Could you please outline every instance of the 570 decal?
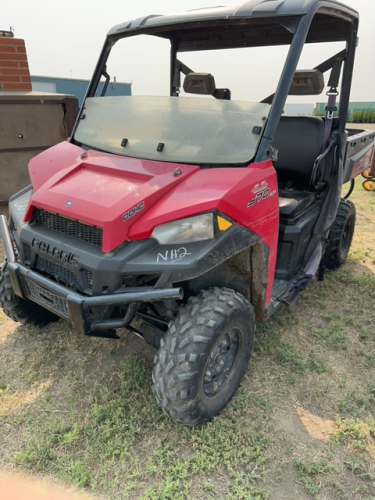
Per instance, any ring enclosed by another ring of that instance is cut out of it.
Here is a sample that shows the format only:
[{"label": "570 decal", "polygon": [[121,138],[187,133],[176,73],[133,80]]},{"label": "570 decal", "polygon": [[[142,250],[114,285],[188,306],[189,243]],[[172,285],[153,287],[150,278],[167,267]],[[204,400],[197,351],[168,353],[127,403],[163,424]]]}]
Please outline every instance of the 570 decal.
[{"label": "570 decal", "polygon": [[270,191],[267,181],[263,181],[260,185],[258,184],[254,187],[252,191],[255,195],[247,204],[247,208],[249,208],[262,201],[276,194],[276,190]]}]

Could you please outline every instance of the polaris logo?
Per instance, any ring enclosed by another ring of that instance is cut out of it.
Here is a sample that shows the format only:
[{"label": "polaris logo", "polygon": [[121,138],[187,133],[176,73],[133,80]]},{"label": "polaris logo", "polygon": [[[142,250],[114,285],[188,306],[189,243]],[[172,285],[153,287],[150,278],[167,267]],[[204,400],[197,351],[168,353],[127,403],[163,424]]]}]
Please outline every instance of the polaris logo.
[{"label": "polaris logo", "polygon": [[48,255],[64,263],[74,265],[78,263],[79,256],[67,251],[52,246],[47,243],[40,240],[34,238],[32,242],[32,248],[40,252]]},{"label": "polaris logo", "polygon": [[127,212],[123,214],[123,220],[125,221],[136,214],[137,213],[144,209],[145,205],[143,201],[142,201],[135,207],[131,209]]}]

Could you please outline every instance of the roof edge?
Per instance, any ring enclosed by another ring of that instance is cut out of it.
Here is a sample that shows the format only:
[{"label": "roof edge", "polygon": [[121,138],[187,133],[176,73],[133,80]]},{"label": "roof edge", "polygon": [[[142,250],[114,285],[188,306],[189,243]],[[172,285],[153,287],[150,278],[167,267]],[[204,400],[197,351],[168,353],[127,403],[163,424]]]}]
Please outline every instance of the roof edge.
[{"label": "roof edge", "polygon": [[336,17],[341,13],[355,20],[359,18],[358,12],[352,8],[335,0],[249,0],[241,5],[221,7],[213,7],[201,8],[185,12],[165,15],[152,15],[141,17],[131,21],[127,21],[116,25],[108,32],[107,36],[112,36],[139,31],[148,28],[160,29],[164,26],[178,25],[184,23],[204,22],[207,21],[244,18],[263,18],[279,16],[301,16],[324,9]]}]

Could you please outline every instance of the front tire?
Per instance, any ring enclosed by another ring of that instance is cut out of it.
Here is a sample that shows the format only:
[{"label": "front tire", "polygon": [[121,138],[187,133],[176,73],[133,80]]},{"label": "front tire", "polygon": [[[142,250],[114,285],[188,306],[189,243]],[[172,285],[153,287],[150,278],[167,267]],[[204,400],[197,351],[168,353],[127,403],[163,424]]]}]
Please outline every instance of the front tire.
[{"label": "front tire", "polygon": [[153,373],[153,389],[157,402],[162,409],[177,422],[192,426],[202,424],[209,421],[223,409],[235,393],[245,372],[251,353],[254,341],[255,321],[253,309],[243,296],[233,290],[224,288],[213,288],[202,292],[196,297],[191,297],[185,306],[181,307],[175,319],[169,324],[169,328],[161,342],[161,347],[155,358],[156,363]]},{"label": "front tire", "polygon": [[335,220],[331,228],[328,240],[328,244],[323,259],[323,264],[329,269],[335,269],[342,265],[346,260],[352,241],[354,232],[356,217],[356,210],[354,204],[348,200],[341,200]]},{"label": "front tire", "polygon": [[14,293],[9,273],[7,270],[7,263],[6,260],[0,268],[0,307],[3,308],[4,313],[14,321],[19,322],[25,325],[45,325],[58,320],[59,317],[35,303],[24,299],[14,294]]}]

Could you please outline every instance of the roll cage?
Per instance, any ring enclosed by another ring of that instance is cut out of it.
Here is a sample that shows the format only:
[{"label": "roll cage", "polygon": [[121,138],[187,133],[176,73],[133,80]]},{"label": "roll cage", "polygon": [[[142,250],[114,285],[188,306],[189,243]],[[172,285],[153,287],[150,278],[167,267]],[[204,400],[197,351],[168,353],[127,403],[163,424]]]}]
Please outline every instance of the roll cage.
[{"label": "roll cage", "polygon": [[[85,98],[95,96],[101,77],[106,79],[101,95],[105,95],[110,77],[107,72],[106,63],[111,50],[115,43],[122,38],[144,34],[170,39],[170,96],[179,96],[180,72],[185,74],[190,70],[178,58],[178,53],[193,51],[266,46],[290,45],[281,76],[276,88],[275,93],[261,101],[272,103],[267,122],[254,161],[260,162],[272,157],[272,142],[288,95],[301,53],[305,43],[315,43],[345,41],[346,45],[344,50],[315,67],[323,73],[333,68],[336,60],[341,59],[344,63],[342,75],[337,128],[340,132],[344,130],[347,116],[357,37],[359,15],[355,10],[334,0],[250,0],[242,5],[234,7],[221,7],[195,10],[180,14],[163,16],[159,15],[152,15],[117,25],[109,31],[87,92]],[[75,130],[83,113],[84,103],[72,134],[73,142]]]}]

